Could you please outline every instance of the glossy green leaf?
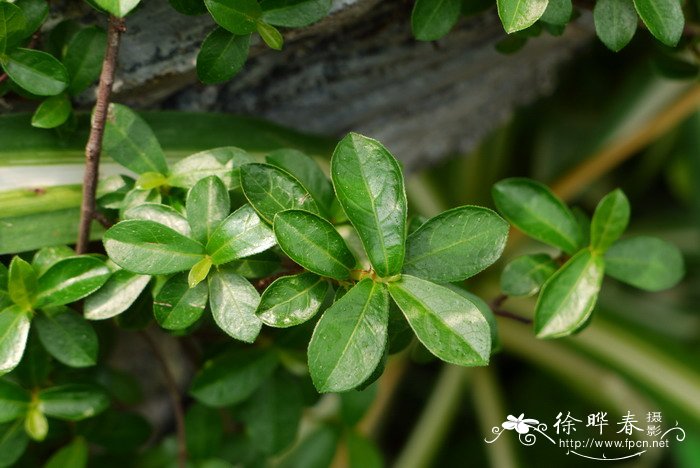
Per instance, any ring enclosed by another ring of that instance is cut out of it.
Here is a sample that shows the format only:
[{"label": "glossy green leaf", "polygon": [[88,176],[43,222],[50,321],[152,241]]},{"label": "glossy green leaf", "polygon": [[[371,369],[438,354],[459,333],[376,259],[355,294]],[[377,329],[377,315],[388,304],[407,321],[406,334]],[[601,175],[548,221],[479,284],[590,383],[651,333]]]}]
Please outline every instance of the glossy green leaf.
[{"label": "glossy green leaf", "polygon": [[92,0],[101,8],[113,15],[122,18],[128,14],[139,4],[141,0]]},{"label": "glossy green leaf", "polygon": [[195,239],[205,244],[214,230],[220,223],[225,218],[229,215],[230,209],[230,201],[228,192],[222,181],[217,176],[209,176],[196,183],[190,190],[187,196],[186,206],[187,208],[187,217]]},{"label": "glossy green leaf", "polygon": [[680,0],[634,0],[634,5],[641,19],[654,37],[669,47],[675,47],[678,43],[682,35],[685,21]]},{"label": "glossy green leaf", "polygon": [[247,431],[256,447],[266,454],[278,454],[291,446],[296,441],[303,409],[303,402],[300,385],[286,374],[280,374],[275,375],[261,386],[253,395],[242,410],[242,418]]},{"label": "glossy green leaf", "polygon": [[319,166],[314,160],[305,154],[297,150],[289,149],[283,149],[272,152],[266,156],[266,161],[270,164],[278,167],[286,171],[296,178],[307,190],[326,213],[329,213],[334,197],[333,189],[331,183]]},{"label": "glossy green leaf", "polygon": [[387,338],[389,304],[387,291],[385,285],[365,279],[355,285],[349,292],[327,309],[315,327],[308,350],[309,371],[315,386],[319,392],[339,392],[349,390],[363,383],[373,372],[383,356]]},{"label": "glossy green leaf", "polygon": [[548,0],[547,8],[541,17],[540,16],[541,21],[551,24],[565,26],[571,19],[573,11],[572,0]]},{"label": "glossy green leaf", "polygon": [[188,270],[204,257],[204,247],[197,242],[161,224],[152,221],[142,220],[125,220],[115,225],[106,232],[103,238],[103,242],[110,259],[126,270],[136,273],[145,274],[168,274]]},{"label": "glossy green leaf", "polygon": [[163,286],[157,294],[153,302],[153,313],[158,323],[164,328],[170,330],[183,330],[195,323],[202,315],[207,303],[208,295],[207,284],[200,283],[190,289],[187,274],[182,273],[171,277]]},{"label": "glossy green leaf", "polygon": [[24,31],[24,36],[29,37],[38,30],[47,18],[49,11],[49,6],[47,0],[15,0],[14,4],[20,8],[24,14],[26,21]]},{"label": "glossy green leaf", "polygon": [[49,98],[42,102],[33,115],[31,124],[35,127],[47,129],[57,127],[66,122],[72,111],[72,106],[70,101],[66,94],[60,94]]},{"label": "glossy green leaf", "polygon": [[504,28],[507,33],[513,33],[517,31],[523,30],[533,25],[544,13],[548,4],[548,0],[497,0],[498,13]]},{"label": "glossy green leaf", "polygon": [[509,225],[492,210],[474,206],[464,206],[447,211],[429,220],[407,238],[406,255],[403,269],[404,273],[440,283],[461,281],[474,275],[494,263],[500,256],[505,246],[508,234]]},{"label": "glossy green leaf", "polygon": [[0,2],[0,55],[5,54],[21,43],[25,36],[26,18],[22,10],[12,3],[4,2]]},{"label": "glossy green leaf", "polygon": [[262,18],[267,23],[277,26],[296,28],[310,25],[324,18],[328,13],[331,7],[332,0],[262,0],[261,5],[263,11]]},{"label": "glossy green leaf", "polygon": [[186,439],[187,455],[193,459],[208,459],[212,454],[219,453],[224,433],[221,411],[196,403],[189,407],[185,416]]},{"label": "glossy green leaf", "polygon": [[295,209],[305,210],[315,214],[320,214],[317,203],[303,185],[287,172],[269,164],[248,164],[241,167],[241,185],[244,193],[251,205],[266,222],[272,224],[275,215],[281,211]]},{"label": "glossy green leaf", "polygon": [[271,375],[277,365],[277,359],[275,354],[265,350],[250,348],[232,350],[208,361],[194,378],[190,392],[193,397],[204,404],[215,407],[222,407],[232,405],[245,400]]},{"label": "glossy green leaf", "polygon": [[26,310],[32,309],[37,288],[37,276],[31,265],[19,257],[15,256],[12,260],[8,272],[8,287],[9,295],[13,302]]},{"label": "glossy green leaf", "polygon": [[528,179],[512,178],[503,180],[494,185],[492,195],[497,208],[508,221],[529,236],[535,239],[561,249],[567,253],[572,254],[582,245],[582,234],[574,216],[565,204],[551,192],[544,184]]},{"label": "glossy green leaf", "polygon": [[231,33],[238,35],[248,34],[254,32],[256,28],[256,23],[262,14],[262,10],[257,0],[205,0],[206,6],[216,23]]},{"label": "glossy green leaf", "polygon": [[206,256],[192,267],[189,272],[188,277],[188,284],[190,288],[194,288],[196,286],[206,278],[212,266],[212,262],[210,256]]},{"label": "glossy green leaf", "polygon": [[150,280],[150,276],[146,275],[140,275],[123,270],[115,271],[101,288],[85,299],[83,308],[85,317],[89,320],[102,320],[112,318],[126,311],[136,300],[148,284]]},{"label": "glossy green leaf", "polygon": [[60,246],[45,247],[38,250],[33,257],[31,265],[36,275],[41,276],[55,264],[63,259],[76,256],[75,251],[64,245]]},{"label": "glossy green leaf", "polygon": [[166,226],[186,237],[191,237],[192,230],[186,218],[176,210],[170,206],[154,203],[144,203],[132,207],[124,212],[124,219],[130,219],[149,220]]},{"label": "glossy green leaf", "polygon": [[4,380],[0,380],[0,423],[8,422],[23,417],[27,412],[29,407],[29,403],[31,399],[29,393],[18,385],[9,381]]},{"label": "glossy green leaf", "polygon": [[253,255],[230,263],[227,267],[232,271],[241,275],[248,279],[255,279],[269,276],[276,272],[281,267],[281,259],[275,254],[269,251]]},{"label": "glossy green leaf", "polygon": [[69,92],[74,95],[79,93],[86,89],[97,80],[101,71],[107,43],[107,37],[105,31],[96,26],[91,26],[78,31],[72,38],[68,44],[63,62],[70,76],[69,88]]},{"label": "glossy green leaf", "polygon": [[162,148],[148,124],[138,115],[127,107],[119,104],[110,104],[106,122],[103,143],[103,153],[125,167],[139,174],[146,172],[155,172],[167,175],[168,168]]},{"label": "glossy green leaf", "polygon": [[339,202],[358,233],[374,269],[380,277],[387,277],[398,274],[403,266],[406,235],[406,219],[407,205],[403,177],[398,163],[385,147],[375,140],[351,132],[337,146],[331,160],[331,170],[332,180]]},{"label": "glossy green leaf", "polygon": [[10,78],[23,89],[36,96],[53,96],[61,93],[67,88],[69,79],[68,73],[62,64],[50,54],[32,49],[18,48],[0,60],[3,68]]},{"label": "glossy green leaf", "polygon": [[282,50],[284,43],[284,39],[282,35],[277,28],[273,26],[262,21],[258,21],[256,24],[257,31],[267,46],[275,50]]},{"label": "glossy green leaf", "polygon": [[88,456],[88,445],[82,437],[77,437],[69,444],[65,446],[52,455],[44,467],[45,468],[84,468],[87,466]]},{"label": "glossy green leaf", "polygon": [[610,49],[616,52],[625,47],[632,39],[637,29],[638,21],[638,17],[634,5],[633,0],[597,0],[593,11],[596,33],[599,39]]},{"label": "glossy green leaf", "polygon": [[22,419],[4,424],[0,424],[0,466],[4,467],[13,466],[18,459],[22,456],[28,444],[29,440],[24,430]]},{"label": "glossy green leaf", "polygon": [[542,288],[535,309],[535,331],[538,338],[554,338],[569,335],[578,329],[589,317],[596,303],[602,281],[605,266],[602,257],[593,254],[588,250],[582,250],[569,260],[553,275],[549,278]]},{"label": "glossy green leaf", "polygon": [[4,264],[0,263],[0,290],[7,291],[8,287],[8,279],[9,273],[7,268]]},{"label": "glossy green leaf", "polygon": [[203,0],[168,0],[170,4],[174,9],[180,13],[193,16],[202,14],[207,12],[207,10]]},{"label": "glossy green leaf", "polygon": [[135,188],[126,193],[119,208],[119,217],[126,220],[126,212],[135,207],[145,204],[159,204],[162,200],[159,190],[152,189],[150,190],[142,190]]},{"label": "glossy green leaf", "polygon": [[591,246],[594,250],[602,252],[608,249],[624,232],[628,225],[630,214],[630,206],[626,196],[619,188],[604,197],[599,203],[592,218],[590,238]]},{"label": "glossy green leaf", "polygon": [[226,268],[220,268],[210,274],[208,278],[211,311],[216,324],[226,333],[236,339],[250,343],[254,342],[260,331],[262,323],[255,313],[260,301],[259,293],[246,279]]},{"label": "glossy green leaf", "polygon": [[248,57],[250,42],[250,34],[238,35],[233,34],[223,28],[216,28],[205,39],[198,54],[196,63],[197,75],[204,84],[214,84],[227,81],[240,72]]},{"label": "glossy green leaf", "polygon": [[319,310],[327,293],[329,285],[325,280],[312,273],[304,273],[293,276],[285,276],[277,279],[263,292],[257,314],[264,324],[272,327],[285,328],[300,324],[312,318]]},{"label": "glossy green leaf", "polygon": [[167,178],[162,174],[155,172],[145,172],[140,174],[135,184],[135,188],[142,190],[147,190],[156,189],[167,185]]},{"label": "glossy green leaf", "polygon": [[48,421],[46,417],[38,406],[32,404],[25,418],[24,425],[25,431],[30,438],[37,442],[42,442],[46,437],[48,433]]},{"label": "glossy green leaf", "polygon": [[412,11],[411,24],[414,37],[419,40],[424,41],[433,41],[439,39],[447,34],[459,19],[462,1],[460,0],[416,0]]},{"label": "glossy green leaf", "polygon": [[283,251],[294,261],[308,270],[322,276],[326,276],[340,280],[347,279],[350,275],[350,271],[357,263],[352,253],[341,236],[329,222],[309,212],[298,210],[289,210],[278,213],[275,217],[273,227],[277,241]]},{"label": "glossy green leaf", "polygon": [[644,236],[637,236],[618,241],[611,246],[605,254],[605,273],[614,278],[638,288],[650,291],[659,291],[673,287],[682,279],[685,271],[683,256],[677,247],[659,238]]},{"label": "glossy green leaf", "polygon": [[250,205],[246,204],[227,217],[212,234],[206,247],[207,252],[211,258],[214,265],[218,265],[265,251],[275,244],[275,239],[272,229],[260,219],[256,212]]},{"label": "glossy green leaf", "polygon": [[80,315],[67,307],[58,307],[43,311],[35,317],[34,321],[40,341],[46,350],[61,363],[71,367],[88,367],[96,364],[98,349],[98,339],[93,327]]},{"label": "glossy green leaf", "polygon": [[467,299],[477,307],[488,323],[490,329],[491,343],[491,352],[492,354],[500,348],[500,339],[498,329],[498,324],[494,313],[492,310],[491,306],[478,296],[468,291],[461,287],[450,284],[445,285],[445,286]]},{"label": "glossy green leaf", "polygon": [[48,305],[56,306],[71,303],[83,298],[100,288],[108,279],[111,273],[102,260],[91,256],[76,256],[63,259],[55,263],[39,278],[35,303],[36,307],[42,307]]},{"label": "glossy green leaf", "polygon": [[41,409],[48,416],[70,421],[77,421],[94,416],[105,410],[109,404],[109,400],[108,396],[103,389],[95,385],[81,384],[68,384],[41,390],[38,394]]},{"label": "glossy green leaf", "polygon": [[500,280],[500,286],[503,293],[509,296],[530,296],[536,294],[548,278],[552,276],[558,268],[557,264],[548,254],[533,254],[518,257],[508,263],[502,272]]},{"label": "glossy green leaf", "polygon": [[240,186],[240,177],[239,168],[244,164],[255,162],[253,157],[242,149],[234,147],[221,147],[196,153],[178,161],[172,166],[168,180],[169,185],[177,187],[190,188],[198,181],[208,176],[217,176],[223,181],[228,190],[237,190]]},{"label": "glossy green leaf", "polygon": [[442,360],[454,364],[466,366],[478,366],[488,364],[491,351],[491,335],[489,324],[476,305],[461,295],[445,287],[408,275],[403,275],[400,280],[389,284],[389,290],[392,297],[404,314],[420,342],[432,353]]}]

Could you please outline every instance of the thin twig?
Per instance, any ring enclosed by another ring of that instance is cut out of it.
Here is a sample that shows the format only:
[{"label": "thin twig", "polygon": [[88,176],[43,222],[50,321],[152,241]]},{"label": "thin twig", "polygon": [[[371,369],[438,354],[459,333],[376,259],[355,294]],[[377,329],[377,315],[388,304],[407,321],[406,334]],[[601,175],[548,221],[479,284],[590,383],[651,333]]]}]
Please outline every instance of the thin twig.
[{"label": "thin twig", "polygon": [[101,212],[97,210],[94,213],[94,219],[98,222],[106,229],[108,229],[114,225],[114,222],[106,216]]},{"label": "thin twig", "polygon": [[81,216],[76,250],[78,254],[86,252],[90,238],[91,224],[95,216],[96,203],[95,202],[99,168],[99,163],[105,126],[110,98],[113,86],[121,33],[125,31],[124,20],[110,15],[109,21],[107,49],[103,61],[102,69],[97,90],[97,97],[91,121],[91,129],[85,151],[86,157],[86,162],[83,186],[83,195],[81,209]]},{"label": "thin twig", "polygon": [[501,294],[492,300],[488,304],[494,314],[495,315],[510,319],[526,324],[531,324],[532,320],[515,313],[502,308],[502,304],[508,299],[508,296],[504,294]]},{"label": "thin twig", "polygon": [[187,453],[184,408],[177,383],[165,357],[155,341],[146,331],[141,331],[141,335],[152,350],[154,355],[159,362],[164,376],[167,389],[172,403],[176,424],[178,447],[178,464],[180,468],[185,468],[188,456]]}]

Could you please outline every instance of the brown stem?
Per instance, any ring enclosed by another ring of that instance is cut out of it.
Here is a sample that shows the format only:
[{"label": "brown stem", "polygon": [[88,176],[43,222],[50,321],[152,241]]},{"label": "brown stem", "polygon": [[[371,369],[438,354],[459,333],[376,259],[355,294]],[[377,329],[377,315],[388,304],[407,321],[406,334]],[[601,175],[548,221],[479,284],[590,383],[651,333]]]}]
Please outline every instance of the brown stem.
[{"label": "brown stem", "polygon": [[99,160],[101,152],[108,107],[113,86],[120,39],[121,34],[125,31],[124,20],[110,15],[109,21],[107,49],[103,61],[102,69],[97,90],[97,97],[91,120],[91,129],[85,151],[86,159],[80,222],[76,250],[79,254],[85,253],[89,244],[91,224],[95,216],[95,201],[99,167]]},{"label": "brown stem", "polygon": [[153,352],[154,355],[160,364],[165,380],[166,385],[173,407],[176,425],[178,446],[178,467],[185,468],[188,457],[186,442],[186,435],[184,409],[178,386],[166,359],[154,339],[146,331],[139,332]]},{"label": "brown stem", "polygon": [[531,324],[532,320],[502,308],[502,304],[508,299],[508,296],[504,294],[501,294],[489,302],[489,306],[495,315],[510,319],[526,324]]},{"label": "brown stem", "polygon": [[1,74],[0,75],[0,84],[5,81],[8,77],[9,76],[5,73]]}]

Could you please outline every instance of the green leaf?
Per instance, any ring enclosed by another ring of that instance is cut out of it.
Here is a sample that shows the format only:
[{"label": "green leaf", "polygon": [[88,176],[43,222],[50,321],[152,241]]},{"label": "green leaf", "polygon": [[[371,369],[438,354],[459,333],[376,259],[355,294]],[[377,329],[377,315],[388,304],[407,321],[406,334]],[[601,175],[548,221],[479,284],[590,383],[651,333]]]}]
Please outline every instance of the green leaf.
[{"label": "green leaf", "polygon": [[230,263],[227,267],[232,271],[241,275],[248,279],[257,279],[272,275],[281,267],[281,259],[275,254],[269,251],[253,255]]},{"label": "green leaf", "polygon": [[439,39],[447,34],[456,23],[460,15],[462,0],[416,0],[412,12],[411,23],[413,34],[417,40],[426,41],[433,41]]},{"label": "green leaf", "polygon": [[535,309],[535,331],[538,338],[554,338],[568,335],[576,331],[589,317],[595,305],[602,281],[604,272],[604,263],[602,257],[593,254],[588,250],[582,250],[565,263],[556,273],[549,278],[542,288]]},{"label": "green leaf", "polygon": [[319,275],[342,280],[347,279],[350,275],[350,271],[358,263],[341,236],[329,222],[309,212],[298,210],[289,210],[278,213],[275,217],[273,227],[277,241],[282,250],[293,260],[306,269]]},{"label": "green leaf", "polygon": [[53,266],[57,262],[66,258],[73,257],[76,255],[74,250],[64,245],[65,246],[55,246],[42,248],[36,252],[32,259],[32,263],[31,265],[36,275],[41,276]]},{"label": "green leaf", "polygon": [[339,439],[339,435],[338,430],[326,423],[322,423],[322,425],[309,434],[292,450],[283,457],[279,464],[279,468],[323,468],[331,466],[336,453]]},{"label": "green leaf", "polygon": [[544,184],[528,179],[518,178],[504,179],[493,186],[492,195],[497,208],[509,222],[529,236],[535,239],[561,249],[568,254],[574,254],[582,245],[582,234],[575,218],[567,206],[550,191]]},{"label": "green leaf", "polygon": [[628,225],[630,214],[630,206],[626,196],[620,189],[617,189],[607,195],[601,200],[596,208],[591,224],[591,248],[599,252],[604,252],[623,234]]},{"label": "green leaf", "polygon": [[22,10],[17,6],[12,3],[4,2],[0,2],[0,55],[5,54],[15,47],[20,44],[25,37],[26,18]]},{"label": "green leaf", "polygon": [[193,288],[203,281],[207,276],[212,266],[212,261],[209,256],[205,256],[205,257],[192,267],[188,275],[188,284],[190,288]]},{"label": "green leaf", "polygon": [[24,31],[24,37],[29,37],[38,30],[47,18],[49,11],[49,7],[46,0],[15,0],[14,4],[23,11],[26,21]]},{"label": "green leaf", "polygon": [[462,281],[474,275],[494,263],[500,256],[505,246],[510,226],[492,210],[473,206],[464,206],[447,211],[429,220],[408,237],[406,244],[406,256],[403,269],[404,273],[439,283]]},{"label": "green leaf", "polygon": [[188,456],[192,459],[206,459],[219,452],[224,434],[222,419],[220,412],[214,409],[195,403],[188,408],[185,418],[186,436],[186,444]]},{"label": "green leaf", "polygon": [[319,392],[340,392],[354,388],[363,383],[373,372],[381,360],[386,346],[387,336],[389,301],[386,287],[367,278],[356,284],[349,292],[327,309],[315,327],[308,349],[309,371],[315,386]]},{"label": "green leaf", "polygon": [[39,278],[35,304],[36,308],[48,305],[56,306],[71,303],[83,298],[100,288],[108,279],[111,273],[102,260],[91,256],[77,256],[63,259],[55,263]]},{"label": "green leaf", "polygon": [[638,21],[638,17],[634,5],[633,0],[597,0],[593,11],[596,33],[599,39],[611,50],[617,52],[626,46],[632,39],[637,29]]},{"label": "green leaf", "polygon": [[266,164],[247,164],[240,168],[241,186],[246,197],[252,206],[265,221],[272,225],[275,214],[281,211],[295,209],[305,210],[316,214],[320,214],[317,203],[301,183],[288,173],[274,166]]},{"label": "green leaf", "polygon": [[71,421],[77,421],[88,418],[100,413],[108,407],[109,403],[109,399],[104,390],[97,386],[85,384],[68,384],[41,390],[38,394],[41,409],[46,415],[59,419]]},{"label": "green leaf", "polygon": [[52,358],[41,345],[35,333],[29,336],[22,360],[18,367],[13,371],[13,375],[19,380],[24,387],[35,388],[44,386],[52,369]]},{"label": "green leaf", "polygon": [[37,288],[37,276],[31,265],[16,255],[12,260],[8,272],[8,289],[10,297],[14,303],[26,310],[30,310],[32,307]]},{"label": "green leaf", "polygon": [[219,265],[262,252],[275,245],[275,239],[272,229],[261,220],[255,211],[250,205],[246,204],[227,217],[212,234],[206,246],[206,251],[210,256],[214,265]]},{"label": "green leaf", "polygon": [[325,213],[329,213],[334,199],[334,195],[332,185],[317,163],[312,158],[297,150],[289,149],[281,149],[271,153],[266,156],[266,162],[288,172],[302,184],[312,196]]},{"label": "green leaf", "polygon": [[37,442],[42,442],[46,437],[48,433],[48,422],[46,417],[36,405],[32,405],[30,408],[28,413],[25,418],[24,425],[25,431],[30,438]]},{"label": "green leaf", "polygon": [[43,311],[35,317],[34,321],[37,328],[39,339],[46,350],[61,363],[71,367],[88,367],[96,364],[98,349],[98,339],[93,327],[80,315],[67,307],[58,307]]},{"label": "green leaf", "polygon": [[18,420],[13,422],[5,424],[0,424],[0,466],[6,467],[11,466],[19,459],[24,452],[28,444],[29,440],[24,430],[22,420]]},{"label": "green leaf", "polygon": [[8,279],[9,273],[7,268],[4,264],[0,263],[0,290],[7,291],[8,289]]},{"label": "green leaf", "polygon": [[109,104],[103,142],[103,153],[107,155],[123,166],[139,174],[146,172],[155,172],[167,175],[168,169],[163,151],[152,130],[142,118],[126,106],[115,104]]},{"label": "green leaf", "polygon": [[246,279],[226,268],[221,268],[211,273],[208,278],[211,311],[216,324],[226,333],[236,339],[250,343],[254,342],[260,331],[262,323],[255,313],[260,301],[259,293]]},{"label": "green leaf", "polygon": [[384,463],[381,453],[375,442],[355,431],[348,431],[346,437],[349,465],[352,467],[375,468],[384,468]]},{"label": "green leaf", "polygon": [[192,230],[187,219],[176,210],[170,206],[154,203],[144,203],[132,207],[124,212],[124,219],[130,219],[149,220],[163,225],[181,234],[186,237],[191,237]]},{"label": "green leaf", "polygon": [[115,225],[106,232],[103,238],[103,242],[110,259],[126,270],[136,273],[145,274],[169,274],[188,270],[204,257],[204,247],[199,243],[167,227],[153,221],[141,220],[125,220]]},{"label": "green leaf", "polygon": [[57,127],[66,122],[72,111],[72,106],[68,96],[64,93],[56,96],[50,97],[41,103],[33,115],[31,123],[34,127],[47,129]]},{"label": "green leaf", "polygon": [[119,218],[126,219],[126,212],[135,207],[144,204],[159,204],[162,200],[159,190],[155,189],[147,190],[142,190],[135,188],[126,193],[119,208]]},{"label": "green leaf", "polygon": [[571,19],[573,11],[572,0],[548,0],[547,8],[540,18],[541,21],[554,25],[558,25],[565,26]]},{"label": "green leaf", "polygon": [[89,320],[102,320],[112,318],[126,311],[136,300],[148,284],[150,280],[150,276],[146,275],[140,275],[123,270],[118,270],[112,274],[105,284],[93,294],[87,297],[84,302],[84,316]]},{"label": "green leaf", "polygon": [[332,0],[262,0],[261,5],[263,11],[262,18],[267,23],[277,26],[295,28],[307,26],[316,22],[324,18],[330,11]]},{"label": "green leaf", "polygon": [[490,305],[486,303],[483,299],[461,287],[450,284],[445,285],[445,286],[472,302],[479,310],[489,324],[491,340],[491,352],[492,354],[500,348],[500,339],[498,331],[498,324]]},{"label": "green leaf", "polygon": [[256,0],[205,0],[206,6],[216,23],[231,33],[238,35],[248,34],[254,32],[256,28],[256,23],[262,14],[262,9]]},{"label": "green leaf", "polygon": [[68,89],[71,94],[75,95],[86,89],[97,80],[100,74],[107,44],[107,37],[105,31],[95,25],[81,30],[74,35],[67,46],[63,62],[70,76],[69,88]]},{"label": "green leaf", "polygon": [[406,219],[407,205],[403,177],[398,163],[385,147],[375,140],[351,132],[337,146],[331,160],[331,169],[332,181],[340,204],[358,233],[374,269],[380,277],[387,277],[398,274],[403,266],[406,235]]},{"label": "green leaf", "polygon": [[222,28],[215,28],[205,39],[198,54],[196,62],[197,75],[204,84],[215,84],[227,81],[240,72],[248,57],[250,42],[250,34],[242,35],[235,35]]},{"label": "green leaf", "polygon": [[82,437],[77,437],[69,444],[65,446],[51,456],[44,468],[84,468],[87,466],[88,454],[88,445]]},{"label": "green leaf", "polygon": [[491,334],[489,324],[476,305],[461,295],[442,286],[408,275],[402,275],[401,280],[389,284],[389,291],[392,297],[404,314],[420,342],[432,353],[442,360],[454,364],[466,366],[478,366],[488,364],[491,351]]},{"label": "green leaf", "polygon": [[240,188],[240,165],[254,162],[253,157],[243,150],[235,147],[222,147],[196,153],[178,161],[172,166],[168,180],[169,185],[176,187],[190,188],[198,181],[208,176],[217,176],[223,181],[229,191]]},{"label": "green leaf", "polygon": [[680,0],[634,0],[634,5],[640,17],[653,36],[666,45],[670,47],[675,47],[678,43],[682,35],[685,21]]},{"label": "green leaf", "polygon": [[129,14],[140,2],[142,0],[92,0],[101,8],[105,10],[111,14],[120,18],[122,18]]},{"label": "green leaf", "polygon": [[22,417],[27,413],[31,399],[29,393],[16,384],[5,380],[0,380],[0,423],[8,422]]},{"label": "green leaf", "polygon": [[207,10],[203,0],[168,0],[171,6],[177,11],[182,14],[192,16],[199,15],[207,12]]},{"label": "green leaf", "polygon": [[527,28],[533,25],[544,13],[547,7],[549,0],[497,0],[498,12],[500,18],[506,32],[510,34]]},{"label": "green leaf", "polygon": [[654,237],[642,236],[637,236],[615,242],[605,253],[605,266],[607,275],[638,288],[650,291],[658,291],[674,287],[683,277],[685,271],[683,257],[678,248],[672,244]]},{"label": "green leaf", "polygon": [[263,293],[257,312],[258,317],[268,326],[282,328],[298,325],[312,318],[319,310],[327,293],[329,285],[325,280],[312,273],[305,273],[293,276],[286,276],[279,278],[269,285]]},{"label": "green leaf", "polygon": [[61,93],[67,88],[69,79],[65,67],[54,57],[47,53],[31,49],[18,48],[0,60],[5,71],[12,80],[23,89],[36,96],[53,96]]},{"label": "green leaf", "polygon": [[552,276],[558,268],[557,263],[547,254],[522,255],[508,263],[502,272],[500,280],[500,286],[503,293],[509,296],[531,296],[537,293],[548,278]]},{"label": "green leaf", "polygon": [[250,348],[232,350],[208,361],[194,378],[190,392],[193,397],[204,404],[215,407],[222,407],[232,405],[245,400],[272,374],[278,362],[275,354],[265,350]]},{"label": "green leaf", "polygon": [[272,455],[280,453],[291,446],[296,440],[303,409],[303,401],[299,383],[286,374],[279,374],[274,376],[261,386],[243,408],[241,416],[246,426],[246,430],[255,446],[264,453]]},{"label": "green leaf", "polygon": [[206,306],[208,297],[208,292],[206,283],[200,283],[190,289],[187,276],[185,273],[172,276],[163,286],[157,294],[153,302],[153,312],[158,323],[164,328],[170,330],[183,330],[195,323],[202,315]]},{"label": "green leaf", "polygon": [[156,189],[167,185],[167,178],[162,174],[155,172],[143,172],[138,178],[135,184],[135,187],[140,190],[147,190]]},{"label": "green leaf", "polygon": [[214,230],[221,222],[225,218],[229,215],[230,209],[230,202],[229,195],[225,186],[221,180],[215,176],[209,176],[196,183],[190,190],[187,196],[186,206],[187,208],[187,218],[192,229],[193,237],[197,240],[205,244]]},{"label": "green leaf", "polygon": [[284,39],[281,33],[273,26],[262,21],[258,21],[256,24],[257,30],[266,45],[272,49],[277,50],[282,50]]}]

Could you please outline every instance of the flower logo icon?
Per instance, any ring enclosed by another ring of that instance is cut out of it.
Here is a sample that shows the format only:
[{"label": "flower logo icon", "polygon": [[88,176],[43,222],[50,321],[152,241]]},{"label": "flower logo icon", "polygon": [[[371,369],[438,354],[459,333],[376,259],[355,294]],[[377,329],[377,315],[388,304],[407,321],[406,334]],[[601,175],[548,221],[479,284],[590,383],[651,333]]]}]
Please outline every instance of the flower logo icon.
[{"label": "flower logo icon", "polygon": [[511,430],[515,429],[519,434],[527,434],[531,427],[536,427],[539,423],[539,421],[534,419],[524,419],[524,413],[521,413],[517,418],[512,415],[507,415],[507,421],[502,423],[502,427],[507,430]]}]

